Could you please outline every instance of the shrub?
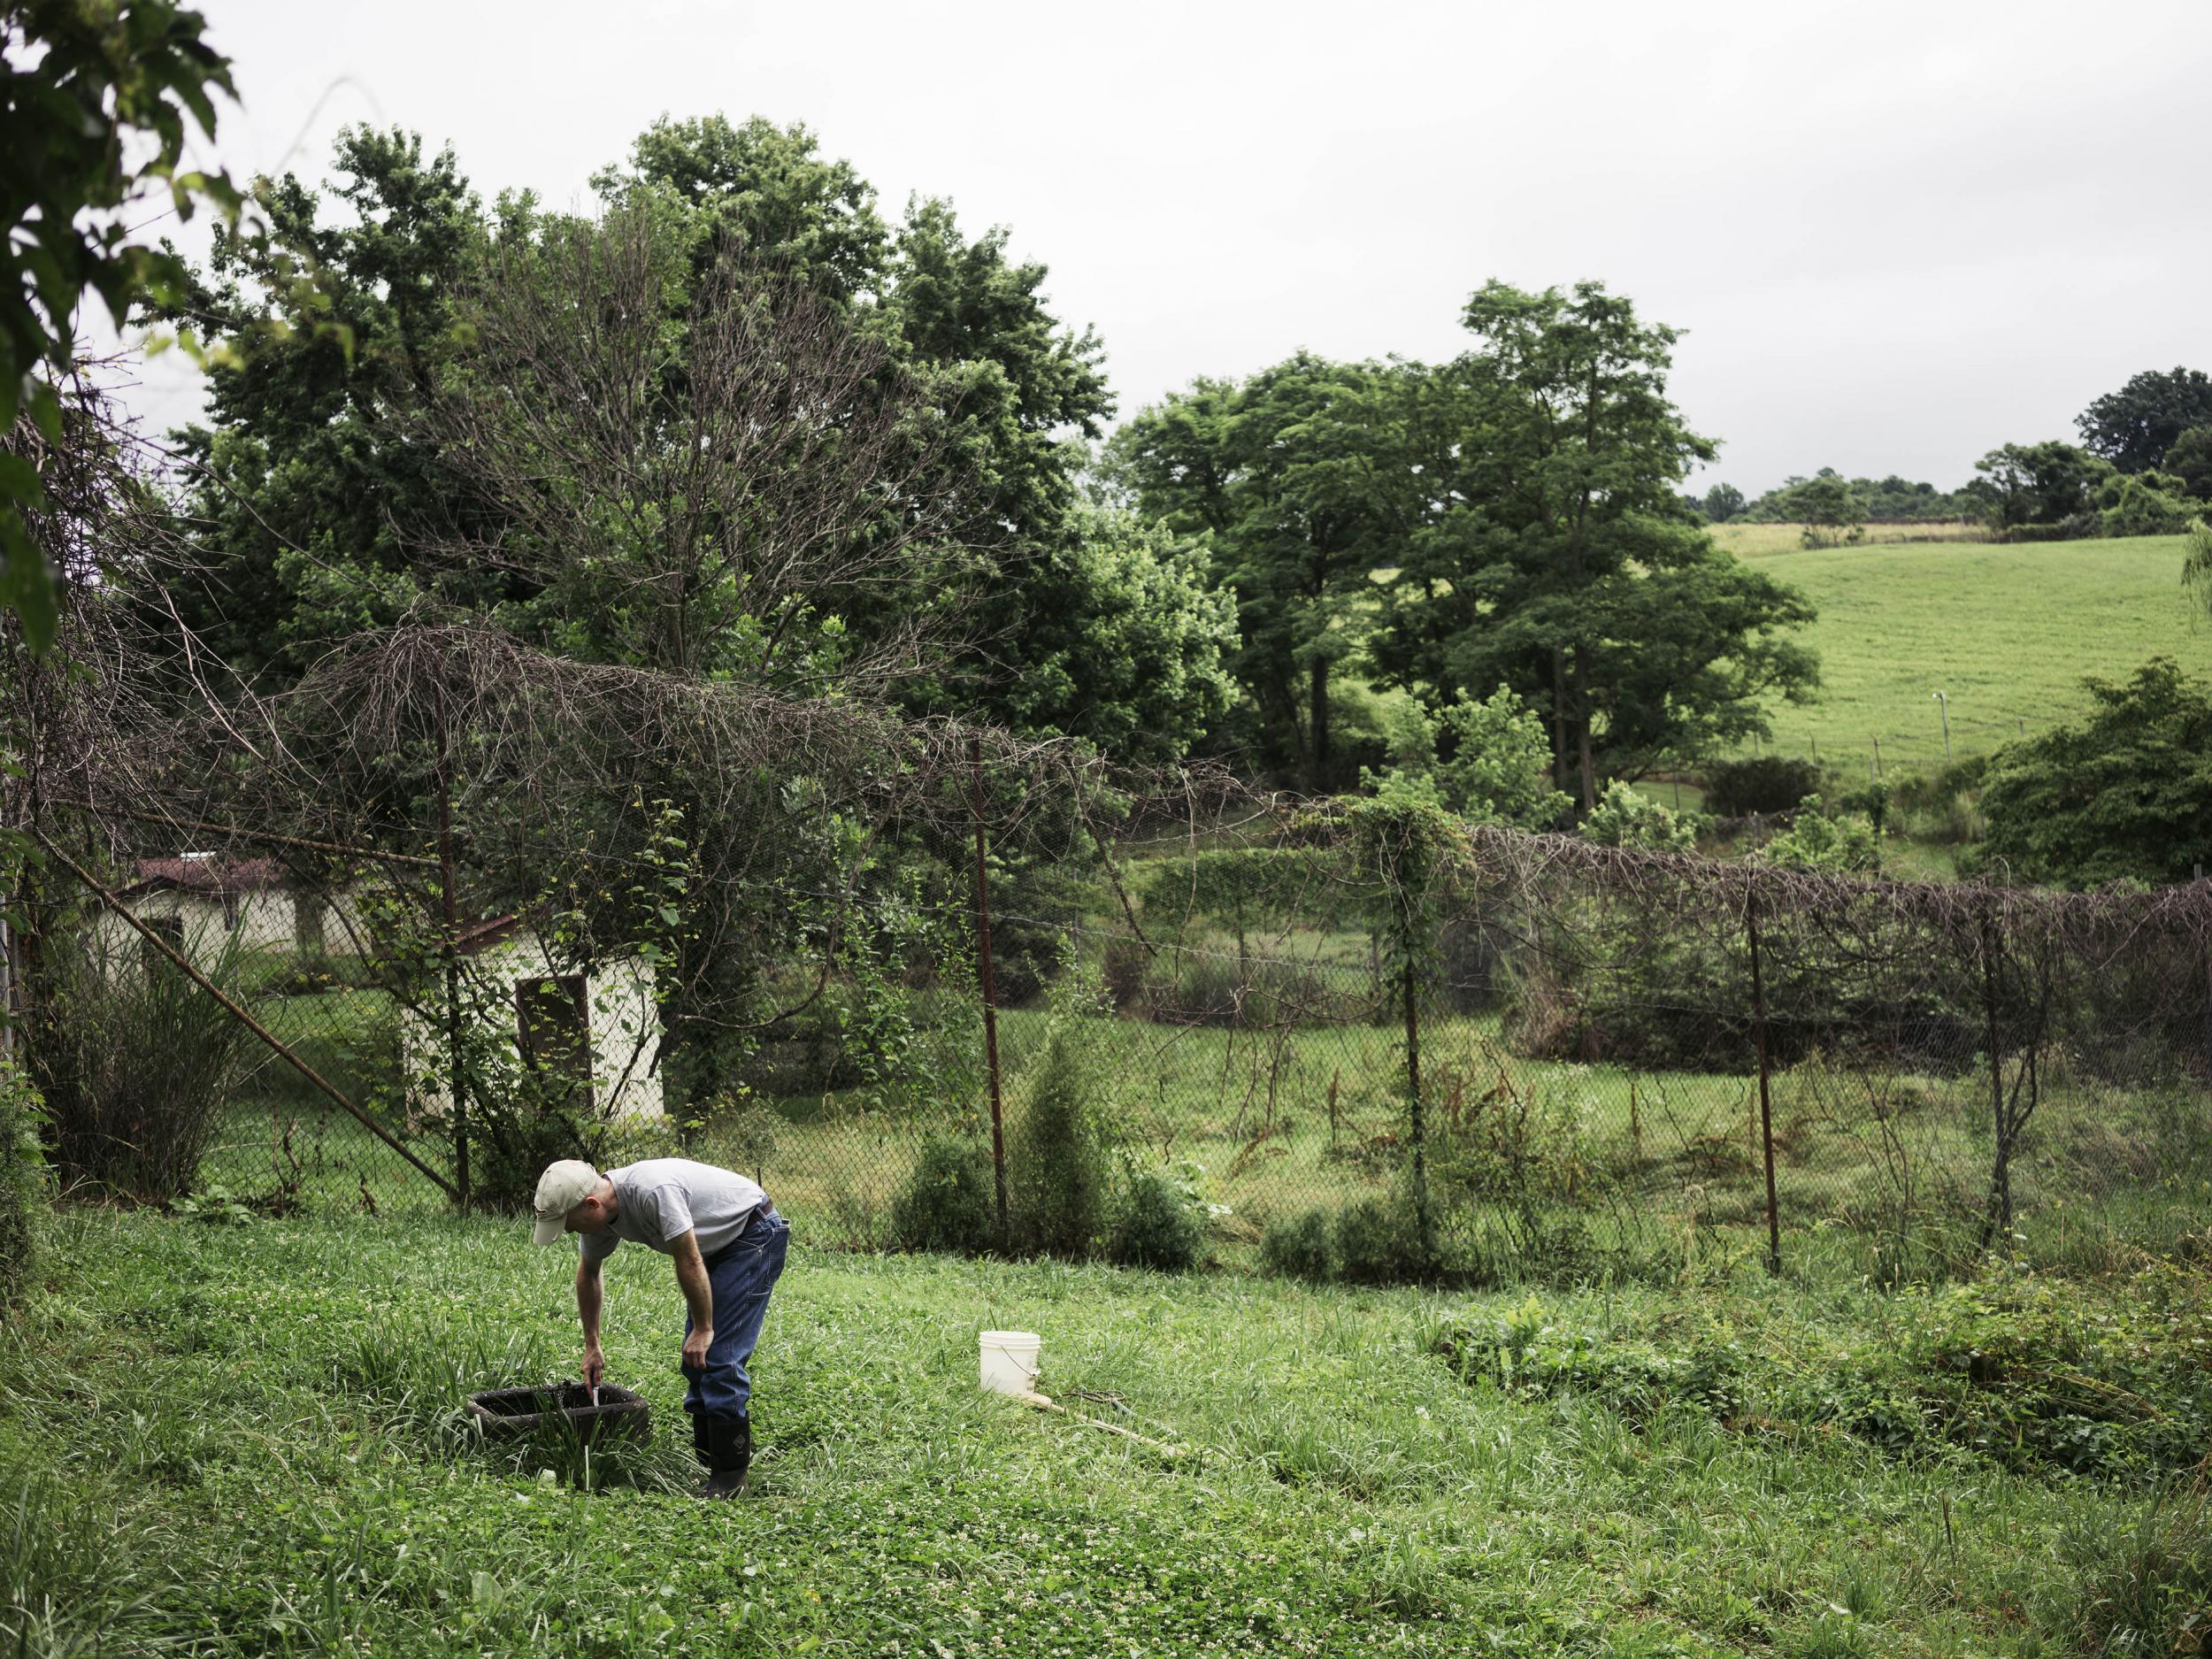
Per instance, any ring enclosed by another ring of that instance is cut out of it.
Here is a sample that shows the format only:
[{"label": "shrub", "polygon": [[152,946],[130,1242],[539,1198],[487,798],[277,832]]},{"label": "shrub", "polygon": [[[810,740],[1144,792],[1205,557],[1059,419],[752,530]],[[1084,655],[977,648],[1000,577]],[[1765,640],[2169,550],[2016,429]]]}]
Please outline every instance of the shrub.
[{"label": "shrub", "polygon": [[932,1137],[924,1146],[910,1174],[894,1202],[891,1221],[892,1242],[902,1249],[978,1254],[990,1249],[995,1239],[995,1182],[989,1156],[979,1142],[965,1136],[945,1134]]},{"label": "shrub", "polygon": [[1145,1003],[1148,981],[1153,967],[1154,953],[1137,939],[1117,936],[1107,941],[1102,956],[1101,978],[1105,993],[1116,1011],[1131,1011],[1141,1009]]},{"label": "shrub", "polygon": [[2196,864],[2212,860],[2212,682],[2191,676],[2170,657],[2146,663],[2126,683],[2086,680],[2092,706],[2085,718],[2005,747],[1982,789],[1979,806],[1987,821],[1985,856],[2004,861],[2017,877],[2086,887],[2125,877],[2159,883],[2188,881]]},{"label": "shrub", "polygon": [[472,1088],[470,1129],[472,1202],[495,1210],[517,1213],[529,1205],[545,1165],[560,1159],[579,1158],[603,1169],[620,1158],[611,1156],[609,1138],[595,1132],[602,1127],[587,1115],[577,1114],[546,1091],[528,1087],[513,1089],[503,1087]]},{"label": "shrub", "polygon": [[1706,780],[1706,807],[1716,815],[1727,818],[1793,810],[1807,795],[1817,793],[1823,783],[1817,764],[1803,757],[1764,756],[1717,763],[1708,770]]},{"label": "shrub", "polygon": [[0,1060],[0,1306],[12,1304],[28,1280],[35,1253],[35,1215],[42,1201],[43,1162],[36,1131],[43,1110],[39,1094],[24,1072],[12,1063]]},{"label": "shrub", "polygon": [[1879,871],[1879,851],[1871,823],[1861,818],[1830,818],[1824,813],[1820,795],[1808,795],[1791,826],[1760,849],[1760,856],[1779,868],[1808,872],[1871,874]]},{"label": "shrub", "polygon": [[1417,1281],[1430,1277],[1435,1266],[1429,1249],[1420,1239],[1410,1200],[1395,1195],[1390,1200],[1372,1198],[1354,1202],[1339,1212],[1335,1225],[1334,1253],[1339,1277],[1350,1283],[1384,1285]]},{"label": "shrub", "polygon": [[1976,840],[1982,830],[1977,805],[1978,794],[1991,763],[1987,756],[1972,756],[1943,767],[1931,774],[1910,774],[1898,781],[1893,789],[1895,807],[1903,818],[1906,833],[1918,839],[1956,844]]},{"label": "shrub", "polygon": [[1262,958],[1241,963],[1226,956],[1193,953],[1160,963],[1142,997],[1147,1016],[1162,1023],[1225,1027],[1269,1029],[1309,1020],[1351,1018],[1361,1008],[1360,994],[1348,987],[1331,988],[1316,972],[1300,964]]},{"label": "shrub", "polygon": [[1694,850],[1699,831],[1698,814],[1676,815],[1670,808],[1616,780],[1578,827],[1582,836],[1601,845],[1681,851]]},{"label": "shrub", "polygon": [[1843,812],[1865,818],[1878,839],[1886,833],[1892,803],[1891,791],[1882,783],[1870,783],[1846,792],[1839,797],[1838,805]]},{"label": "shrub", "polygon": [[1017,1122],[1009,1156],[1010,1217],[1018,1246],[1025,1250],[1079,1257],[1094,1253],[1102,1231],[1104,1200],[1103,1161],[1094,1123],[1091,1080],[1061,1033],[1055,1032],[1027,1088],[1026,1104]]},{"label": "shrub", "polygon": [[1271,1273],[1324,1282],[1334,1275],[1335,1257],[1331,1217],[1325,1210],[1314,1209],[1294,1219],[1271,1225],[1262,1239],[1262,1255],[1264,1266]]},{"label": "shrub", "polygon": [[1108,1256],[1118,1263],[1174,1271],[1187,1271],[1199,1263],[1206,1241],[1206,1213],[1169,1175],[1156,1170],[1134,1174],[1117,1197],[1108,1238]]},{"label": "shrub", "polygon": [[[166,1202],[188,1195],[230,1093],[257,1049],[256,1038],[171,964],[144,959],[134,948],[111,953],[96,944],[58,952],[41,992],[29,1051],[31,1078],[43,1096],[55,1162],[62,1176],[151,1202]],[[201,970],[217,985],[235,984],[240,961],[234,937]]]}]

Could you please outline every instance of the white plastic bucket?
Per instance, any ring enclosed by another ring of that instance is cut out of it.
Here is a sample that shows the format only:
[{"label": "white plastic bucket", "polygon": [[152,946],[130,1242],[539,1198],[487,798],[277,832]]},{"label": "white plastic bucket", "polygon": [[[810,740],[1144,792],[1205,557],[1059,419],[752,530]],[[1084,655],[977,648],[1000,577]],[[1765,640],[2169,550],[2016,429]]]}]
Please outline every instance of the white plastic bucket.
[{"label": "white plastic bucket", "polygon": [[1009,1331],[984,1331],[979,1335],[980,1385],[985,1390],[1020,1396],[1033,1392],[1039,1370],[1040,1336],[1033,1333]]}]

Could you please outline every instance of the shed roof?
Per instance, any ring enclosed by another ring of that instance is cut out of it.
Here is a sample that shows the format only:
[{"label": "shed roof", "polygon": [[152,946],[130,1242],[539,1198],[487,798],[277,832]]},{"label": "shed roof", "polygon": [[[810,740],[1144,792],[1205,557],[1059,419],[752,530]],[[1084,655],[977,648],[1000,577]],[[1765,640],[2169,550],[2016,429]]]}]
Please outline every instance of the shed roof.
[{"label": "shed roof", "polygon": [[133,881],[119,891],[125,897],[152,891],[172,890],[218,897],[284,888],[291,885],[288,874],[278,862],[270,858],[224,859],[217,856],[181,856],[137,860]]}]

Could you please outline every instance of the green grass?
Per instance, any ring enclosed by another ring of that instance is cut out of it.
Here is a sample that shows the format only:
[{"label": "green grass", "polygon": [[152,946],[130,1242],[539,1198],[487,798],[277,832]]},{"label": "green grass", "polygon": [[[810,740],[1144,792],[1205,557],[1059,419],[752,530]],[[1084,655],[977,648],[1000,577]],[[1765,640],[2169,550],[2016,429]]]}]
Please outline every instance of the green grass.
[{"label": "green grass", "polygon": [[[1752,1056],[1740,1071],[1657,1071],[1527,1059],[1509,1052],[1494,1016],[1429,1016],[1423,1025],[1429,1161],[1435,1194],[1477,1271],[1540,1277],[1609,1268],[1649,1277],[1699,1248],[1747,1256],[1764,1248],[1764,1181]],[[1379,1024],[1311,1024],[1285,1033],[1179,1025],[1129,1017],[1066,1015],[1060,1020],[1107,1132],[1139,1165],[1199,1167],[1210,1196],[1227,1206],[1212,1253],[1225,1266],[1248,1266],[1269,1225],[1393,1194],[1409,1158],[1401,1027]],[[1819,1256],[1840,1278],[1939,1272],[1978,1249],[1992,1160],[1986,1072],[1861,1074],[1814,1057],[1772,1078],[1778,1204],[1788,1257]],[[2212,1134],[2199,1128],[2207,1097],[2193,1087],[2124,1090],[2054,1058],[2044,1069],[2045,1104],[2013,1153],[2013,1201],[2033,1253],[2061,1258],[2113,1232],[2153,1241],[2185,1230],[2212,1188]],[[980,1117],[981,1101],[926,1097],[887,1107],[835,1094],[789,1098],[761,1176],[780,1203],[821,1237],[865,1248],[888,1244],[891,1206],[930,1128]],[[1031,1009],[1000,1015],[1008,1121],[1018,1122],[1054,1016]],[[701,1156],[741,1161],[710,1125],[698,1144]]]},{"label": "green grass", "polygon": [[2181,537],[2018,544],[1886,545],[1745,553],[1755,567],[1800,589],[1819,610],[1818,620],[1800,637],[1820,655],[1824,681],[1816,703],[1774,707],[1772,749],[1819,756],[1863,779],[1878,735],[1885,769],[1937,767],[1945,751],[1935,690],[1947,691],[1954,754],[1989,753],[2023,731],[2032,734],[2078,714],[2085,707],[2084,674],[2124,678],[2154,654],[2170,655],[2198,673],[2212,672],[2212,634],[2194,626],[2180,586]]},{"label": "green grass", "polygon": [[[1229,1654],[1968,1655],[2179,1652],[2172,1632],[2212,1582],[2201,1503],[2139,1480],[2061,1478],[1952,1443],[1904,1450],[1761,1413],[1818,1358],[1895,1351],[1923,1321],[1920,1299],[1701,1274],[1660,1291],[1597,1287],[1543,1301],[1310,1289],[1240,1279],[794,1251],[757,1356],[760,1455],[752,1494],[710,1509],[683,1494],[688,1449],[675,1448],[680,1307],[664,1261],[627,1249],[611,1262],[605,1337],[613,1379],[646,1394],[662,1431],[656,1446],[588,1469],[572,1453],[492,1454],[449,1431],[463,1392],[572,1370],[576,1338],[566,1253],[534,1251],[518,1222],[288,1220],[227,1227],[96,1210],[64,1212],[48,1230],[42,1294],[0,1356],[0,1533],[8,1646],[19,1652],[372,1655]],[[1561,1332],[1652,1363],[1717,1340],[1734,1345],[1743,1410],[1630,1409],[1599,1389],[1465,1379],[1439,1343],[1487,1324],[1558,1349]],[[1041,1332],[1046,1386],[1084,1410],[1192,1449],[1181,1458],[977,1392],[975,1333],[1000,1325]],[[2067,1289],[2068,1325],[2150,1302],[2122,1280]]]}]

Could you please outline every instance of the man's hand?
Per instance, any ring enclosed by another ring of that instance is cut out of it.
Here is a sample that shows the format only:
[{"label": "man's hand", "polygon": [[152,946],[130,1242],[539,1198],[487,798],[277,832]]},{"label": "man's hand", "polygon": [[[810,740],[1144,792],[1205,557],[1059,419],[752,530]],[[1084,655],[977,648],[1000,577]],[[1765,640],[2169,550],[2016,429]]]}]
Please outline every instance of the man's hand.
[{"label": "man's hand", "polygon": [[603,1382],[605,1366],[603,1352],[595,1343],[586,1348],[582,1360],[582,1379],[587,1386],[596,1387]]},{"label": "man's hand", "polygon": [[682,1348],[681,1366],[686,1372],[697,1373],[705,1368],[714,1333],[711,1326],[695,1326],[687,1336]]}]

